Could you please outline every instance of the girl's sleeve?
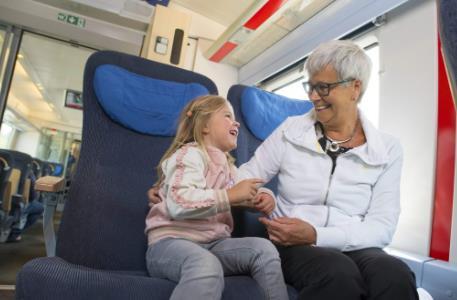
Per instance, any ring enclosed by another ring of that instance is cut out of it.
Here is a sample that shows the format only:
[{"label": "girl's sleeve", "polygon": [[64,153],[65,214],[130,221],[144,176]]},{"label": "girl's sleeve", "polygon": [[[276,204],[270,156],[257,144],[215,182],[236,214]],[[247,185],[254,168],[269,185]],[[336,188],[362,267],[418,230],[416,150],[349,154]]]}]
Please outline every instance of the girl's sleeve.
[{"label": "girl's sleeve", "polygon": [[164,167],[165,179],[164,183],[166,188],[166,192],[165,199],[167,208],[171,217],[178,220],[183,219],[199,219],[213,216],[219,213],[227,211],[230,209],[227,193],[225,189],[208,189],[204,174],[205,166],[205,160],[203,154],[198,148],[192,147],[183,147],[176,152],[166,163]]}]

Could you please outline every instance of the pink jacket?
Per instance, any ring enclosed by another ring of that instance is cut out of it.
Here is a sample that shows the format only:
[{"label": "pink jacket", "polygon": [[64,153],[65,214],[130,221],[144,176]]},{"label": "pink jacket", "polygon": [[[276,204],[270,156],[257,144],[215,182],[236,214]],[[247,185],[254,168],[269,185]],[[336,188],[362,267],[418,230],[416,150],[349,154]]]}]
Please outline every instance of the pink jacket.
[{"label": "pink jacket", "polygon": [[230,236],[233,228],[233,221],[230,211],[230,206],[226,190],[234,184],[236,168],[229,165],[225,153],[216,148],[206,148],[207,154],[198,147],[196,143],[190,143],[177,150],[170,158],[163,162],[162,167],[165,177],[164,181],[160,188],[159,193],[163,201],[153,206],[147,215],[145,232],[148,236],[148,244],[150,245],[165,237],[184,238],[196,242],[205,243]]}]

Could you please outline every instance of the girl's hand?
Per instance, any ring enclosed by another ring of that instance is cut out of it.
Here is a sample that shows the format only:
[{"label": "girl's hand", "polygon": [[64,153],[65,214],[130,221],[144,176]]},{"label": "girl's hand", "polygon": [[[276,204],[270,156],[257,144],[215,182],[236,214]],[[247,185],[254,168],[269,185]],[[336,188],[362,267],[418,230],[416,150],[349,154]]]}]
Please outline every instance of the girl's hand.
[{"label": "girl's hand", "polygon": [[149,207],[151,207],[161,202],[162,201],[159,195],[159,188],[157,187],[153,187],[149,189],[147,193],[148,199],[149,200],[148,203]]},{"label": "girl's hand", "polygon": [[257,194],[253,200],[254,208],[268,216],[272,213],[275,207],[275,201],[273,197],[269,194],[267,193],[261,192]]},{"label": "girl's hand", "polygon": [[234,204],[248,200],[252,199],[256,196],[258,188],[260,184],[264,183],[264,181],[260,179],[248,179],[241,181],[231,188],[227,190],[227,194],[229,199],[230,204]]}]

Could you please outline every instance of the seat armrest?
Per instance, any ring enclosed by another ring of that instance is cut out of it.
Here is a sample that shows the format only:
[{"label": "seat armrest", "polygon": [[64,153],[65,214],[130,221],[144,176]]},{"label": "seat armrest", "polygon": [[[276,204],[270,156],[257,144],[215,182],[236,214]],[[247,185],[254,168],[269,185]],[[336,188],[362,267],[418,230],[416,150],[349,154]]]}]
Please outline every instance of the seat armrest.
[{"label": "seat armrest", "polygon": [[28,204],[30,195],[30,191],[31,181],[30,179],[26,179],[24,184],[23,193],[22,192],[24,203],[27,204]]},{"label": "seat armrest", "polygon": [[62,177],[49,176],[45,176],[40,178],[35,182],[35,189],[36,191],[45,192],[58,192],[63,191],[63,190],[65,186],[65,179]]},{"label": "seat armrest", "polygon": [[5,212],[9,213],[11,209],[12,200],[11,193],[11,182],[8,181],[5,186],[5,188],[2,199],[2,208]]}]

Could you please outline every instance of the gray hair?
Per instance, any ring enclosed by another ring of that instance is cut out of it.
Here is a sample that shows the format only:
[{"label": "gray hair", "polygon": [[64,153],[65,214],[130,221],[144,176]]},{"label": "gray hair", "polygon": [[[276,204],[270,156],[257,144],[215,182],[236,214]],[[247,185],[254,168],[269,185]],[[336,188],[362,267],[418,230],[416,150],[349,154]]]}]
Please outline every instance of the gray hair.
[{"label": "gray hair", "polygon": [[348,40],[333,40],[322,44],[317,47],[308,58],[305,63],[305,69],[310,77],[320,72],[329,65],[333,67],[338,75],[339,79],[337,80],[353,79],[360,80],[361,84],[361,92],[358,101],[361,99],[367,87],[370,76],[372,63],[370,59],[364,51],[357,45],[353,42]]}]

